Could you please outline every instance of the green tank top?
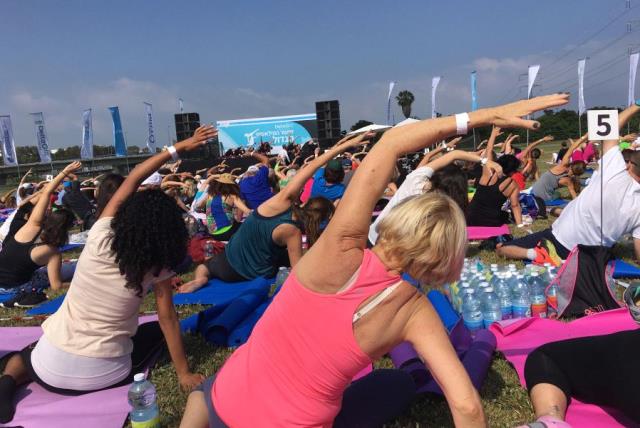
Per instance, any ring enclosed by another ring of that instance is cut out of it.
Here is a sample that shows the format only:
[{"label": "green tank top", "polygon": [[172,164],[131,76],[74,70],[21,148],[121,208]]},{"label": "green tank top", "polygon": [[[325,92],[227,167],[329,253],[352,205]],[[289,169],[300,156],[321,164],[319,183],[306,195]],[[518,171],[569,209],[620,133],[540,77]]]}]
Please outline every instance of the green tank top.
[{"label": "green tank top", "polygon": [[271,217],[264,217],[254,210],[246,219],[242,225],[232,237],[225,248],[226,257],[231,267],[239,274],[248,279],[253,279],[259,277],[274,277],[277,271],[276,262],[286,255],[286,247],[279,246],[272,239],[273,229],[282,224],[290,224],[298,226],[292,218],[292,211],[288,210],[281,214]]}]

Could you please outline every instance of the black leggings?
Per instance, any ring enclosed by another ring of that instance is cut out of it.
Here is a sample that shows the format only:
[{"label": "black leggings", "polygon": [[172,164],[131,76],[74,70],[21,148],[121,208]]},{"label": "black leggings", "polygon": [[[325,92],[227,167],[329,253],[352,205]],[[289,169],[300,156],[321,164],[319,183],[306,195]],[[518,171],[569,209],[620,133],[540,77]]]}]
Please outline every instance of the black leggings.
[{"label": "black leggings", "polygon": [[[400,416],[412,402],[416,391],[416,387],[411,376],[404,371],[395,369],[379,369],[352,383],[344,392],[341,410],[334,420],[333,428],[366,428],[381,427],[386,423]],[[197,390],[204,391],[205,399],[209,413],[209,428],[227,428],[224,423],[217,414],[211,403],[211,390],[215,379],[215,375],[206,380]]]},{"label": "black leggings", "polygon": [[209,260],[204,263],[204,265],[207,269],[209,273],[209,278],[212,279],[216,278],[226,282],[235,282],[248,281],[243,276],[237,273],[227,260],[225,249],[222,252],[214,256]]},{"label": "black leggings", "polygon": [[[164,336],[157,321],[141,324],[138,328],[136,333],[132,338],[133,344],[133,348],[131,356],[132,364],[131,372],[126,378],[116,384],[100,389],[104,390],[130,384],[133,380],[134,375],[143,371],[150,363],[150,362],[165,345]],[[31,379],[47,390],[54,393],[63,395],[76,396],[96,391],[81,391],[58,388],[51,386],[47,384],[39,378],[33,369],[31,362],[31,353],[37,342],[35,342],[21,351],[21,355]]]},{"label": "black leggings", "polygon": [[599,336],[571,339],[547,344],[538,348],[527,357],[524,371],[527,387],[530,391],[535,385],[542,383],[552,384],[562,390],[566,396],[568,404],[572,396],[585,402],[608,407],[618,410],[635,422],[640,423],[640,396],[636,388],[638,362],[637,358],[640,353],[640,329]]}]

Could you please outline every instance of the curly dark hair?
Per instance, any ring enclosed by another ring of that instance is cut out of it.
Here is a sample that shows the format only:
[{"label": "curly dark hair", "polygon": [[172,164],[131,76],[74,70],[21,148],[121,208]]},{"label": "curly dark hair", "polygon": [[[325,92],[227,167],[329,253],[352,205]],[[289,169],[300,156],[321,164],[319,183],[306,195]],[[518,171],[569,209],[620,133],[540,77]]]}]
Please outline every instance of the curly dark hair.
[{"label": "curly dark hair", "polygon": [[157,276],[163,268],[174,269],[182,263],[187,255],[188,233],[181,211],[174,199],[157,189],[152,189],[133,194],[121,205],[111,223],[114,235],[112,246],[120,272],[126,279],[127,283],[126,287],[136,291],[138,296],[142,296],[143,290],[142,285],[143,279],[147,273]]},{"label": "curly dark hair", "polygon": [[65,245],[68,241],[68,231],[73,226],[74,216],[68,209],[58,209],[49,213],[42,224],[42,230],[40,236],[41,242],[45,244],[50,245],[56,248]]},{"label": "curly dark hair", "polygon": [[517,171],[520,166],[520,160],[518,160],[516,156],[509,154],[501,156],[496,162],[501,166],[503,170],[503,174],[506,176],[510,176]]}]

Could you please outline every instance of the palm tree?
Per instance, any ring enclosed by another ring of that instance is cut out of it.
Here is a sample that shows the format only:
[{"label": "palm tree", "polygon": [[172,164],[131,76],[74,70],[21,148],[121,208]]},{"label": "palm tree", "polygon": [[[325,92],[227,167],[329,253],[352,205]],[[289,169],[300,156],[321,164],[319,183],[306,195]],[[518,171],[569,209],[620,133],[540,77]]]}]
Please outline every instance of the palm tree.
[{"label": "palm tree", "polygon": [[396,97],[397,104],[402,108],[403,115],[408,119],[411,115],[411,106],[415,99],[413,94],[410,91],[404,90],[400,91]]}]

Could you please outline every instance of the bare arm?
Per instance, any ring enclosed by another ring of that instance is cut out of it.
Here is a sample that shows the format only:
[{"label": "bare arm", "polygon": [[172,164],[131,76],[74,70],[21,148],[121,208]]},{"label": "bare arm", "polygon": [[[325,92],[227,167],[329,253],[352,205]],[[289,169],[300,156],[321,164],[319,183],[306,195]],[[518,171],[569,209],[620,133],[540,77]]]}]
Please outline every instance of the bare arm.
[{"label": "bare arm", "polygon": [[[636,114],[640,111],[640,107],[636,104],[634,104],[629,107],[623,111],[619,113],[619,128],[621,128]],[[602,156],[604,156],[608,150],[618,145],[618,140],[609,140],[604,142]],[[638,103],[638,101],[635,102]]]},{"label": "bare arm", "polygon": [[523,150],[521,153],[522,157],[520,158],[524,159],[529,157],[531,151],[537,146],[544,142],[546,142],[553,141],[554,137],[552,136],[545,136],[544,138],[537,140],[530,144],[525,148]]},{"label": "bare arm", "polygon": [[32,174],[32,169],[30,168],[24,175],[21,179],[19,183],[18,188],[19,188],[24,184],[27,177]]},{"label": "bare arm", "polygon": [[[289,182],[285,188],[262,204],[258,209],[261,214],[268,216],[276,215],[290,208],[291,202],[297,200],[301,191],[305,184],[315,173],[318,169],[330,160],[350,148],[362,143],[364,140],[372,137],[373,133],[367,133],[354,136],[346,137],[341,140],[333,147],[311,161],[305,168],[301,168],[298,172]],[[381,189],[379,194],[383,194]]]},{"label": "bare arm", "polygon": [[251,209],[247,206],[241,198],[234,195],[232,196],[233,206],[238,208],[244,215],[247,215],[251,213]]},{"label": "bare arm", "polygon": [[[493,162],[493,149],[495,141],[497,137],[501,132],[500,128],[495,125],[492,129],[485,152],[485,157],[489,163],[489,161]],[[483,165],[482,174],[480,178],[480,184],[487,185],[493,174],[492,170]]]},{"label": "bare arm", "polygon": [[57,252],[50,257],[47,264],[47,273],[49,282],[52,290],[56,291],[62,288],[62,282],[61,280],[60,271],[62,260],[61,254]]},{"label": "bare arm", "polygon": [[259,152],[255,151],[254,151],[250,153],[250,157],[251,156],[255,158],[261,163],[266,166],[269,167],[269,158],[265,155]]},{"label": "bare arm", "polygon": [[[148,159],[133,169],[111,199],[103,211],[100,217],[110,217],[114,216],[123,202],[130,196],[135,193],[142,182],[161,167],[165,163],[172,157],[168,151],[162,151]],[[195,149],[203,145],[209,139],[213,138],[217,134],[217,130],[209,125],[198,127],[192,137],[173,145],[178,153],[187,152]]]},{"label": "bare arm", "polygon": [[[435,171],[439,170],[445,167],[455,161],[460,160],[468,162],[474,162],[478,163],[482,161],[482,157],[474,153],[467,152],[460,150],[454,150],[427,164],[431,168]],[[502,174],[502,167],[498,164],[492,161],[487,161],[486,167],[491,171],[500,175]]]},{"label": "bare arm", "polygon": [[173,303],[173,295],[171,282],[171,278],[153,284],[153,286],[158,312],[158,318],[160,326],[167,344],[168,350],[181,386],[185,390],[189,390],[201,383],[205,378],[201,375],[192,373],[189,368],[182,340],[179,321]]},{"label": "bare arm", "polygon": [[[394,170],[398,157],[406,153],[412,153],[429,146],[456,133],[456,121],[454,116],[426,120],[387,131],[369,153],[355,173],[332,219],[316,244],[312,247],[298,265],[297,274],[302,283],[308,284],[315,289],[341,287],[360,264],[369,229],[372,211],[380,195],[384,190]],[[522,117],[542,109],[563,105],[568,102],[568,94],[556,94],[520,101],[495,108],[481,109],[469,113],[468,129],[490,125],[536,129],[540,126],[538,122],[522,119]],[[326,264],[328,259],[337,261],[320,273],[314,267]]]},{"label": "bare arm", "polygon": [[474,427],[486,427],[486,421],[479,395],[472,383],[466,371],[452,346],[449,338],[434,308],[424,296],[419,296],[413,303],[415,307],[411,317],[405,326],[404,339],[412,344],[425,363],[444,394],[452,414],[455,426]]},{"label": "bare arm", "polygon": [[636,238],[634,238],[634,250],[636,262],[640,262],[640,239]]},{"label": "bare arm", "polygon": [[509,197],[511,208],[515,223],[518,225],[522,225],[522,212],[521,207],[519,201],[519,191],[517,185],[512,191]]}]

